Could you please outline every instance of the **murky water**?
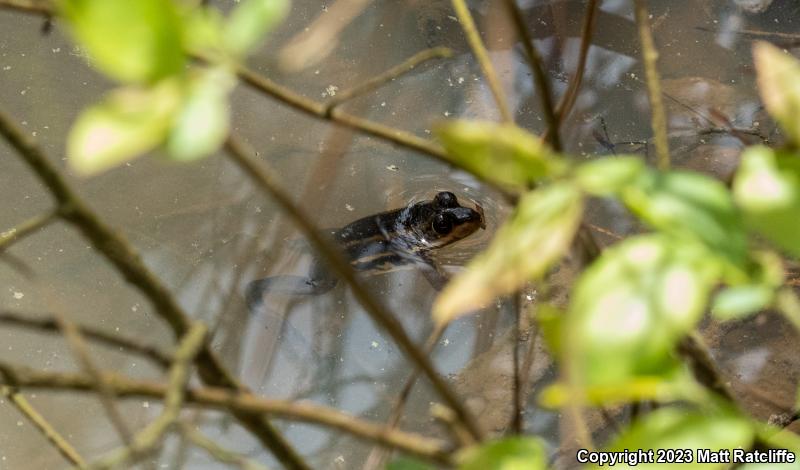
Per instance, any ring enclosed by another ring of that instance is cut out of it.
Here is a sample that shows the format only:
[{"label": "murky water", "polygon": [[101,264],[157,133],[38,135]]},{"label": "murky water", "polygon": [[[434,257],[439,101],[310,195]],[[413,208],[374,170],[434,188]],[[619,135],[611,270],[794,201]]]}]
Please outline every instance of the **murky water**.
[{"label": "murky water", "polygon": [[[311,260],[311,251],[288,220],[221,154],[192,165],[178,165],[147,157],[90,180],[69,179],[103,217],[125,234],[191,313],[215,326],[213,345],[248,386],[269,397],[307,398],[371,420],[383,421],[411,368],[391,339],[374,325],[343,285],[318,298],[273,297],[265,311],[249,316],[240,295],[249,280],[276,274],[303,273]],[[400,79],[343,106],[348,111],[428,138],[435,122],[450,117],[497,119],[494,104],[447,1],[372,2],[344,31],[328,56],[298,73],[281,72],[277,60],[283,46],[334,2],[295,1],[288,21],[249,63],[253,68],[314,99],[323,100],[433,45],[453,47],[455,57],[426,63]],[[321,227],[340,227],[355,219],[429,197],[444,188],[484,206],[489,228],[445,250],[438,257],[454,271],[486,244],[509,210],[500,197],[469,177],[416,154],[300,114],[242,86],[233,95],[234,129],[279,171],[288,190]],[[670,143],[676,165],[728,178],[744,141],[751,143],[774,139],[773,127],[762,111],[755,91],[750,49],[756,31],[798,34],[796,7],[790,0],[778,0],[762,12],[756,5],[743,9],[733,1],[650,1],[670,122]],[[72,320],[170,349],[172,339],[149,305],[69,226],[57,222],[8,251],[36,274],[28,279],[5,262],[0,263],[0,308],[29,313],[60,312]],[[65,134],[80,109],[98,99],[111,85],[87,67],[58,24],[50,35],[40,34],[41,19],[0,10],[0,103],[61,167]],[[566,149],[580,158],[630,151],[650,155],[647,99],[630,1],[602,1],[581,93],[561,132]],[[508,305],[499,305],[450,326],[433,356],[437,365],[493,431],[508,427],[511,371]],[[780,321],[761,316],[736,328],[708,329],[710,342],[727,370],[757,398],[772,390],[759,412],[767,417],[792,403],[799,359],[787,352],[797,339]],[[520,125],[541,133],[545,124],[523,55],[500,2],[473,2],[476,17]],[[577,63],[584,1],[521,1],[557,94],[564,92]],[[87,458],[96,457],[120,444],[98,401],[90,397],[38,391],[28,397]],[[429,309],[436,293],[418,272],[402,271],[366,280],[419,343],[430,331]],[[51,208],[51,198],[4,142],[0,147],[0,232]],[[7,402],[0,407],[0,469],[65,468],[63,460]],[[316,468],[362,468],[372,447],[348,436],[307,425],[281,423],[281,429]],[[0,359],[44,370],[78,370],[62,339],[5,326],[0,329]],[[223,444],[273,466],[273,462],[238,425],[212,412],[191,417]],[[619,207],[595,204],[588,220],[605,231],[595,233],[603,245],[638,229]],[[136,377],[158,379],[159,371],[148,363],[102,347],[92,347],[98,365]],[[427,408],[436,397],[423,382],[413,391],[404,427],[433,432]],[[180,460],[189,468],[219,468],[199,451],[182,452],[179,440],[173,436],[158,459],[163,468],[174,468]],[[557,445],[559,429],[557,415],[530,407],[526,426]],[[130,428],[139,429],[160,412],[158,403],[127,399],[122,407]],[[537,389],[554,374],[534,337],[536,355],[530,364],[531,406]],[[798,41],[784,37],[771,40],[791,49]]]}]

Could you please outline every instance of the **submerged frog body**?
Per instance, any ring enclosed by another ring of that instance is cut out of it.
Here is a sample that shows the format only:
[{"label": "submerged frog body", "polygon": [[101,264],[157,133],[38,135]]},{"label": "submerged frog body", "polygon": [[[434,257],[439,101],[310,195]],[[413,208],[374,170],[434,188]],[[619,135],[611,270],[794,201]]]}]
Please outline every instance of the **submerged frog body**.
[{"label": "submerged frog body", "polygon": [[[438,193],[432,200],[415,203],[403,208],[377,214],[357,220],[340,229],[331,231],[331,237],[340,248],[355,270],[368,275],[384,273],[400,269],[419,268],[434,288],[439,289],[446,283],[446,275],[429,256],[432,251],[467,237],[478,229],[485,227],[482,211],[479,205],[474,209],[460,205],[455,195],[450,192],[444,191]],[[252,313],[260,306],[266,293],[280,293],[294,295],[319,295],[332,289],[337,283],[337,279],[330,274],[322,262],[315,261],[308,277],[296,276],[275,276],[252,281],[247,285],[245,295],[248,307]]]}]

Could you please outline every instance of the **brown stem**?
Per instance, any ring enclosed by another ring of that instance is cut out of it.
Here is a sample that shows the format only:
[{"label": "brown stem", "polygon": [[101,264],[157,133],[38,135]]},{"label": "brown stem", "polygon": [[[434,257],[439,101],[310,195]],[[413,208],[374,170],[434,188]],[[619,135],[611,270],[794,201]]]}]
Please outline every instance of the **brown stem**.
[{"label": "brown stem", "polygon": [[[133,340],[110,334],[100,330],[85,326],[76,326],[82,336],[89,340],[117,349],[124,349],[147,358],[162,368],[167,368],[171,361],[170,356],[155,347],[141,344]],[[0,311],[0,324],[5,324],[54,333],[59,332],[59,327],[54,317],[39,316],[35,318],[12,312],[7,312]]]},{"label": "brown stem", "polygon": [[364,82],[351,88],[339,92],[332,98],[327,101],[326,106],[326,114],[330,115],[333,109],[341,104],[354,98],[370,92],[397,78],[402,75],[409,72],[419,65],[430,60],[440,58],[447,58],[452,56],[452,51],[444,46],[424,50],[416,54],[400,64],[396,65],[388,70],[367,80]]},{"label": "brown stem", "polygon": [[521,12],[515,0],[505,0],[506,6],[510,13],[516,29],[524,48],[535,82],[538,92],[541,98],[543,110],[548,124],[548,132],[545,133],[545,138],[555,150],[560,152],[562,149],[559,130],[559,122],[555,111],[551,89],[542,64],[542,60],[534,44]]},{"label": "brown stem", "polygon": [[638,26],[647,83],[648,94],[651,107],[651,125],[654,135],[654,143],[658,166],[662,171],[670,168],[670,158],[667,138],[666,117],[661,94],[660,78],[657,69],[657,63],[658,53],[655,47],[649,23],[649,19],[645,0],[634,0],[636,22]]},{"label": "brown stem", "polygon": [[[217,387],[187,388],[184,402],[208,408],[227,409],[239,415],[257,416],[266,415],[325,426],[430,460],[446,464],[450,462],[449,445],[438,439],[397,430],[386,430],[382,424],[365,421],[337,410],[310,402],[262,398],[247,392]],[[38,389],[95,392],[93,381],[87,374],[62,373],[29,369],[0,362],[0,372],[21,389]],[[144,397],[163,400],[169,387],[162,383],[132,379],[115,373],[107,373],[108,382],[118,397]]]},{"label": "brown stem", "polygon": [[452,4],[460,24],[466,36],[472,51],[479,63],[495,101],[501,116],[502,120],[508,123],[513,123],[514,120],[509,108],[507,99],[501,85],[476,26],[467,6],[465,0],[452,0]]},{"label": "brown stem", "polygon": [[15,387],[6,385],[0,385],[0,396],[6,396],[11,402],[44,436],[57,450],[65,459],[80,468],[84,468],[86,464],[84,460],[78,452],[72,446],[27,400],[17,391]]}]

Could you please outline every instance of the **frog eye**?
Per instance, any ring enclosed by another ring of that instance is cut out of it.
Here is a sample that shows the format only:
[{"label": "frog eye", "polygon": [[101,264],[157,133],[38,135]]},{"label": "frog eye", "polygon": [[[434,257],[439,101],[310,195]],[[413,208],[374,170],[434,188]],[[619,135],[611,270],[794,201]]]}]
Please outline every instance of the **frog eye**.
[{"label": "frog eye", "polygon": [[445,208],[452,208],[459,207],[457,199],[455,195],[452,192],[444,191],[437,194],[434,199],[434,203],[436,207]]},{"label": "frog eye", "polygon": [[453,227],[453,222],[452,218],[450,214],[438,214],[434,216],[432,223],[432,227],[435,232],[440,235],[447,235],[452,231]]}]

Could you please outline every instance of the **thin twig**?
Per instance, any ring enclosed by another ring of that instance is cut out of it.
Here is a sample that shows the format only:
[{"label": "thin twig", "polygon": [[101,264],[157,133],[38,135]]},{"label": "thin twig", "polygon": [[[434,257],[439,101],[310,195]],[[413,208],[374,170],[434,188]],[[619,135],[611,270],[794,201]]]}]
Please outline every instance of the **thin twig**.
[{"label": "thin twig", "polygon": [[138,460],[152,452],[159,446],[165,433],[175,424],[180,414],[184,401],[186,387],[191,375],[191,364],[204,345],[208,329],[202,322],[194,322],[176,350],[169,374],[169,379],[164,396],[164,407],[160,415],[134,437],[132,442],[118,451],[94,464],[89,468],[100,469],[109,469],[117,467],[123,467],[132,462]]},{"label": "thin twig", "polygon": [[522,312],[521,291],[516,291],[512,293],[512,303],[515,317],[515,321],[513,326],[512,351],[513,376],[512,413],[511,429],[514,434],[518,435],[522,434],[524,423],[523,411],[524,413],[523,393],[522,389],[524,384],[522,376],[519,345],[521,339],[522,319]]},{"label": "thin twig", "polygon": [[454,410],[460,420],[477,441],[481,441],[483,434],[475,420],[447,383],[436,371],[424,352],[414,344],[400,323],[360,282],[352,268],[343,258],[338,249],[322,236],[319,230],[282,189],[277,186],[276,179],[265,162],[256,160],[253,156],[254,152],[232,134],[225,143],[229,154],[241,169],[263,190],[270,196],[303,232],[312,245],[329,264],[336,275],[345,281],[359,302],[374,321],[389,333],[400,348],[416,367],[420,368],[445,402]]},{"label": "thin twig", "polygon": [[[60,174],[40,148],[16,126],[9,116],[0,111],[0,133],[18,153],[49,190],[63,211],[62,217],[74,225],[108,261],[112,263],[124,278],[146,296],[153,305],[157,314],[168,324],[176,338],[182,337],[188,330],[189,317],[160,279],[151,272],[142,261],[139,255],[126,240],[98,217]],[[310,468],[276,429],[266,420],[249,415],[240,417],[240,422],[246,427],[287,467],[298,470],[305,470]],[[206,346],[197,357],[201,380],[208,384],[239,389],[243,388],[231,373],[222,364],[217,356]]]},{"label": "thin twig", "polygon": [[179,428],[182,434],[185,438],[196,446],[205,450],[209,456],[222,463],[226,464],[235,465],[244,470],[267,470],[267,468],[255,461],[226,449],[222,447],[199,431],[195,429],[192,424],[181,422]]},{"label": "thin twig", "polygon": [[[91,341],[118,349],[123,349],[142,356],[150,360],[162,368],[167,368],[171,361],[171,357],[154,346],[144,345],[134,340],[125,338],[86,326],[76,326],[82,336]],[[17,313],[0,311],[0,324],[12,325],[30,329],[34,329],[52,333],[59,333],[59,327],[54,317],[40,316],[34,318]]]},{"label": "thin twig", "polygon": [[476,26],[471,14],[466,4],[465,0],[452,0],[452,4],[460,24],[466,36],[472,51],[479,63],[495,101],[503,121],[510,123],[515,122],[508,106],[508,102],[499,80],[493,66]]},{"label": "thin twig", "polygon": [[0,232],[0,252],[6,250],[13,244],[21,240],[53,222],[58,218],[60,211],[56,210],[41,214],[30,219],[17,226],[5,231]]},{"label": "thin twig", "polygon": [[[385,425],[387,430],[391,430],[397,428],[403,413],[404,408],[410,396],[411,392],[419,377],[420,372],[420,368],[415,368],[411,375],[406,380],[403,387],[397,397]],[[423,348],[427,356],[430,356],[438,342],[446,330],[447,324],[437,324],[427,339]],[[376,449],[371,452],[366,461],[364,466],[364,470],[378,469],[384,467],[383,463],[388,454],[385,449]]]},{"label": "thin twig", "polygon": [[370,92],[399,77],[400,76],[409,72],[419,65],[427,61],[434,59],[451,57],[453,54],[451,50],[445,47],[436,47],[421,51],[411,57],[405,61],[393,67],[382,73],[371,78],[360,84],[340,92],[326,102],[326,114],[330,115],[331,111],[336,107],[347,101]]},{"label": "thin twig", "polygon": [[51,424],[17,391],[15,387],[7,385],[0,385],[0,395],[7,397],[16,408],[32,423],[57,450],[66,459],[72,464],[81,468],[85,468],[86,463],[81,456],[64,437],[60,435]]},{"label": "thin twig", "polygon": [[125,422],[116,404],[115,397],[102,372],[95,364],[91,357],[87,346],[77,327],[62,315],[56,315],[56,321],[64,337],[82,368],[94,381],[99,399],[110,421],[125,445],[130,445],[132,434]]},{"label": "thin twig", "polygon": [[52,14],[52,2],[48,0],[2,0],[0,3],[0,10],[7,9],[29,14],[40,15],[48,17]]},{"label": "thin twig", "polygon": [[655,47],[649,23],[649,18],[646,5],[646,0],[634,0],[636,22],[638,27],[647,82],[647,86],[651,110],[651,124],[653,132],[658,167],[662,170],[667,170],[670,166],[670,158],[667,137],[666,116],[662,100],[660,79],[657,69],[658,52]]},{"label": "thin twig", "polygon": [[541,57],[536,49],[529,31],[525,24],[523,16],[515,0],[505,0],[506,5],[512,17],[517,33],[523,45],[534,79],[542,104],[543,109],[548,125],[548,130],[551,132],[545,134],[545,138],[555,150],[560,152],[562,148],[559,130],[559,123],[554,106],[551,88],[543,67]]},{"label": "thin twig", "polygon": [[[429,460],[444,463],[450,462],[450,445],[438,439],[397,430],[386,430],[382,423],[371,423],[332,408],[305,401],[267,399],[245,392],[216,387],[187,388],[185,398],[186,403],[214,409],[225,409],[248,415],[266,415],[325,426]],[[35,370],[0,362],[0,373],[11,378],[6,380],[22,389],[38,389],[94,392],[95,388],[91,377],[85,374],[65,373]],[[143,397],[162,400],[168,391],[166,385],[158,382],[132,379],[109,371],[107,377],[109,385],[118,397]]]},{"label": "thin twig", "polygon": [[585,70],[590,45],[591,45],[596,15],[600,1],[598,0],[589,0],[584,17],[581,35],[581,40],[578,64],[575,73],[570,80],[569,87],[560,101],[556,112],[557,118],[556,128],[559,129],[572,108],[577,97]]}]

